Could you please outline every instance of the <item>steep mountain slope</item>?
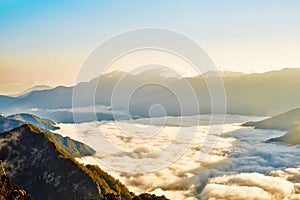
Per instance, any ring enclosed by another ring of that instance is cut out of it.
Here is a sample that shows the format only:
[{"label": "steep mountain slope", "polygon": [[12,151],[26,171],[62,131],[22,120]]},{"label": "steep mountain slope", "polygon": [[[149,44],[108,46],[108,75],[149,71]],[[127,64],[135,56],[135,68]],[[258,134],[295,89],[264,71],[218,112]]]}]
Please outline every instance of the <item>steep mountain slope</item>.
[{"label": "steep mountain slope", "polygon": [[[35,115],[22,113],[23,114],[17,114],[5,117],[4,115],[0,116],[0,133],[8,131],[16,128],[24,124],[30,123],[44,130],[55,130],[59,128],[54,121],[47,119],[41,118]],[[96,152],[93,149],[81,142],[73,140],[72,139],[68,137],[64,137],[60,135],[55,133],[49,132],[49,133],[58,144],[68,153],[72,156],[75,157],[79,157],[92,155]]]},{"label": "steep mountain slope", "polygon": [[[0,151],[0,159],[4,161],[4,165],[6,172],[17,184],[21,186],[32,195],[35,199],[99,199],[107,193],[104,192],[120,192],[116,189],[105,187],[105,190],[100,190],[100,185],[104,187],[102,183],[93,178],[94,173],[87,168],[79,164],[75,161],[62,149],[59,146],[48,133],[42,132],[36,127],[32,125],[22,125],[22,126],[9,132],[7,132],[0,134],[0,141],[2,147]],[[131,196],[128,191],[124,191],[123,198],[130,200]],[[122,187],[120,183],[115,182],[111,185],[115,187],[119,186]],[[105,183],[107,181],[100,179]]]},{"label": "steep mountain slope", "polygon": [[11,200],[9,199],[17,200],[32,200],[31,196],[25,191],[14,183],[6,174],[3,167],[2,162],[1,160],[0,163],[0,200]]},{"label": "steep mountain slope", "polygon": [[0,174],[0,200],[33,200],[30,195],[25,192],[27,191],[25,191],[18,186],[8,177],[4,174]]},{"label": "steep mountain slope", "polygon": [[[41,131],[38,127],[30,124],[25,124],[15,129],[0,134],[0,160],[3,160],[3,165],[8,176],[18,185],[25,189],[33,198],[46,200],[48,199],[69,200],[100,199],[114,199],[118,200],[122,199],[129,200],[137,197],[127,189],[124,185],[102,170],[98,167],[89,165],[85,166],[80,164],[61,147],[53,138],[50,133]],[[159,199],[155,195],[152,199]]]},{"label": "steep mountain slope", "polygon": [[78,157],[89,156],[93,155],[95,152],[95,150],[81,142],[77,141],[74,140],[68,137],[64,137],[58,134],[49,132],[51,133],[48,133],[52,136],[56,143],[58,143],[60,147],[61,147],[69,154],[74,157]]}]

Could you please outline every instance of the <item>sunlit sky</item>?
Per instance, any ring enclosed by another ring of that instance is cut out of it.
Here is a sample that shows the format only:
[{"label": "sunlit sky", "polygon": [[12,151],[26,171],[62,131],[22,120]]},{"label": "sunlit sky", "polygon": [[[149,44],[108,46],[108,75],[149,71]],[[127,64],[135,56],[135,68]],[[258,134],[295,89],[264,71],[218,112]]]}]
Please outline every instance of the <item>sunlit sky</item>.
[{"label": "sunlit sky", "polygon": [[0,81],[34,81],[51,85],[72,85],[74,81],[82,63],[93,49],[103,41],[118,33],[141,27],[159,27],[174,30],[187,35],[202,46],[220,70],[229,70],[249,72],[258,71],[265,71],[290,67],[300,67],[300,0],[253,0],[249,1],[223,0],[185,0],[180,1],[170,0],[159,1],[119,0],[102,1],[94,0],[87,1],[77,0],[34,0],[0,0]]}]

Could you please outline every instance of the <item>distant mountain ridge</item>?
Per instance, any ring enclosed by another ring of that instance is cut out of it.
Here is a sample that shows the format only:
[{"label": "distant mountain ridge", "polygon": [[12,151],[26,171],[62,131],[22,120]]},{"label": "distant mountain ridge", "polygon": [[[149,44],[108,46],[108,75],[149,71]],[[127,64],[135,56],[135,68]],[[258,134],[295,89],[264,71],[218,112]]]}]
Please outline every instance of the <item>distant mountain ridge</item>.
[{"label": "distant mountain ridge", "polygon": [[[102,75],[88,82],[82,82],[73,87],[67,87],[61,86],[48,90],[38,91],[34,91],[24,97],[15,98],[0,96],[0,111],[7,113],[13,113],[17,110],[27,110],[40,116],[50,118],[60,122],[72,122],[73,116],[71,112],[61,111],[60,109],[72,108],[72,96],[73,88],[80,92],[76,106],[80,107],[91,106],[91,99],[94,99],[96,106],[100,105],[111,107],[111,100],[115,86],[122,77],[124,78],[122,84],[118,86],[121,95],[130,89],[147,82],[158,82],[166,86],[164,88],[157,85],[146,86],[136,91],[129,106],[130,113],[135,116],[142,117],[148,117],[150,105],[159,104],[164,106],[168,115],[176,116],[187,115],[207,114],[211,113],[211,97],[205,81],[209,81],[213,84],[216,79],[215,75],[209,75],[206,79],[200,76],[177,79],[168,77],[164,78],[155,75],[147,76],[145,71],[141,74],[133,75],[118,71]],[[253,115],[274,115],[300,106],[300,69],[295,69],[289,68],[278,71],[274,71],[263,73],[226,75],[222,76],[227,98],[227,105],[226,109],[228,114]],[[181,113],[178,102],[174,96],[169,92],[173,90],[180,98],[181,103],[188,105],[187,109],[184,109],[185,113]],[[98,119],[114,119],[111,113],[97,113]],[[189,91],[185,85],[190,84],[196,95],[196,99],[193,101]],[[86,118],[85,114],[82,114],[83,121],[88,121],[93,119]],[[216,113],[219,109],[215,107]],[[222,100],[215,99],[217,102]]]},{"label": "distant mountain ridge", "polygon": [[39,90],[50,89],[53,88],[45,84],[40,83],[36,81],[32,81],[14,80],[0,80],[0,94],[9,96],[14,97],[24,95],[34,90]]},{"label": "distant mountain ridge", "polygon": [[47,85],[37,85],[35,86],[34,86],[19,93],[13,95],[9,95],[15,97],[25,96],[29,94],[29,93],[33,91],[48,90],[53,88]]},{"label": "distant mountain ridge", "polygon": [[208,78],[209,77],[236,77],[240,76],[245,75],[245,74],[241,72],[225,71],[208,71],[204,73],[201,75]]}]

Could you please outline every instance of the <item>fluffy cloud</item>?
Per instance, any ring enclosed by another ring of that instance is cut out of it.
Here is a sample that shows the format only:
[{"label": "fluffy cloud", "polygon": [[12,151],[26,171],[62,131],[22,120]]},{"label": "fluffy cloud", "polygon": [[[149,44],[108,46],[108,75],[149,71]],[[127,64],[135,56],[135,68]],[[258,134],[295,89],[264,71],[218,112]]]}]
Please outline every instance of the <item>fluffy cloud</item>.
[{"label": "fluffy cloud", "polygon": [[284,199],[288,200],[289,199],[293,200],[300,199],[300,178],[299,180],[300,172],[300,167],[295,168],[288,168],[281,170],[270,171],[270,175],[265,175],[257,173],[243,173],[231,175],[225,175],[217,177],[211,178],[200,195],[201,199],[236,199],[234,200],[243,199],[268,199],[277,200]]},{"label": "fluffy cloud", "polygon": [[[281,131],[259,130],[248,127],[241,127],[240,123],[250,120],[249,117],[235,116],[228,116],[221,135],[215,130],[220,130],[220,124],[209,125],[209,118],[203,117],[197,128],[197,120],[193,117],[184,118],[184,126],[179,126],[180,119],[173,117],[168,117],[166,121],[160,118],[152,119],[139,119],[132,123],[126,121],[94,122],[78,124],[60,124],[61,130],[56,130],[61,134],[85,142],[97,151],[95,157],[86,157],[76,159],[83,163],[89,163],[96,164],[123,182],[135,193],[148,192],[166,196],[172,199],[193,199],[202,197],[204,199],[272,199],[287,196],[291,198],[297,198],[295,180],[300,178],[290,174],[296,169],[280,170],[283,168],[299,166],[300,146],[291,147],[280,143],[265,143],[266,140],[272,137],[282,135]],[[177,156],[178,150],[185,150],[181,156],[170,163],[164,161]],[[207,155],[204,150],[205,146],[212,147]],[[174,148],[163,149],[172,143]],[[282,175],[274,177],[276,173]],[[178,131],[182,137],[178,137]],[[266,175],[271,172],[272,176]],[[161,121],[165,122],[163,127]]]},{"label": "fluffy cloud", "polygon": [[226,199],[282,199],[285,197],[290,197],[294,190],[294,184],[288,181],[278,177],[267,176],[262,174],[256,173],[240,173],[242,174],[231,175],[227,175],[210,179],[209,184],[206,186],[201,195],[204,199],[215,198],[219,199],[221,197],[229,197]]},{"label": "fluffy cloud", "polygon": [[272,196],[267,192],[260,188],[256,187],[241,186],[229,185],[212,184],[208,184],[205,188],[201,195],[201,199],[205,200],[210,199],[226,200],[230,199],[239,200],[272,200]]}]

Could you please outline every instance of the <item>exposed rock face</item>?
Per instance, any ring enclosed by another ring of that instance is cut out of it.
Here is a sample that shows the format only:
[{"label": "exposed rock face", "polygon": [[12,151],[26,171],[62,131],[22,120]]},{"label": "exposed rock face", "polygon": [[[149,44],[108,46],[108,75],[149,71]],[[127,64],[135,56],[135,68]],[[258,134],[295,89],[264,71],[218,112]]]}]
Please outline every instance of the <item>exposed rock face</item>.
[{"label": "exposed rock face", "polygon": [[29,194],[28,194],[22,189],[15,184],[14,183],[11,179],[4,174],[1,174],[0,177],[0,200],[33,200]]}]

